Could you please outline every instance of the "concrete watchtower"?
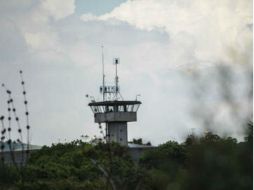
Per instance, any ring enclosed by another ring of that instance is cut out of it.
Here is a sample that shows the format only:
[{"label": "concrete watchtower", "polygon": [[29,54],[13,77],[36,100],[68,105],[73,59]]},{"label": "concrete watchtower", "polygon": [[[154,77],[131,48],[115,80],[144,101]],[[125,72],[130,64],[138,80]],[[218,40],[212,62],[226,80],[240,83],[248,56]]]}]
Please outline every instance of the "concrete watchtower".
[{"label": "concrete watchtower", "polygon": [[107,101],[95,102],[89,103],[89,105],[93,111],[94,113],[95,123],[105,123],[106,125],[106,137],[108,138],[109,142],[116,142],[122,145],[127,146],[128,144],[128,139],[127,122],[137,121],[137,110],[139,106],[142,103],[139,101],[119,101],[115,100],[117,101]]},{"label": "concrete watchtower", "polygon": [[119,63],[119,58],[114,59],[114,63],[116,67],[115,86],[106,86],[105,83],[104,67],[104,63],[103,52],[102,54],[103,76],[103,83],[100,89],[101,94],[102,92],[103,97],[103,101],[97,101],[93,100],[88,104],[91,108],[94,114],[94,121],[100,125],[101,123],[105,123],[106,129],[106,138],[107,142],[116,142],[124,146],[128,146],[128,137],[127,122],[137,121],[137,111],[141,103],[140,101],[135,100],[129,101],[123,100],[122,96],[121,96],[118,84],[117,67]]}]

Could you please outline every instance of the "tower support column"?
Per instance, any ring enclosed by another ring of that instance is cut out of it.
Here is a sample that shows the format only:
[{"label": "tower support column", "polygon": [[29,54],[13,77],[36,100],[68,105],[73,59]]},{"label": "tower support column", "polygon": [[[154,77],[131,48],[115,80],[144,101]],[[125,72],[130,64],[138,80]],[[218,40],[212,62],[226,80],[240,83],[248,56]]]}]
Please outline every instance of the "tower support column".
[{"label": "tower support column", "polygon": [[127,146],[128,144],[128,137],[127,126],[127,122],[109,122],[107,124],[109,139],[110,142],[116,142],[124,146]]}]

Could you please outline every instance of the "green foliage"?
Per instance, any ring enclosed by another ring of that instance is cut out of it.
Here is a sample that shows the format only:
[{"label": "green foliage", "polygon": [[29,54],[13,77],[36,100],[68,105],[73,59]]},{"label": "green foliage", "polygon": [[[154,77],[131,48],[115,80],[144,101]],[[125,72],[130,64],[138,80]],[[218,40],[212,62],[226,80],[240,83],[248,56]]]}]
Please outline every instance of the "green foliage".
[{"label": "green foliage", "polygon": [[131,143],[141,145],[146,145],[151,146],[151,142],[144,143],[142,138],[136,138],[138,139],[133,138],[132,142],[129,143]]},{"label": "green foliage", "polygon": [[192,189],[199,190],[205,190],[244,189],[252,189],[253,181],[252,182],[253,174],[253,138],[252,123],[249,123],[246,137],[244,142],[237,143],[236,139],[230,137],[224,138],[218,136],[212,133],[208,133],[201,137],[196,137],[192,135],[188,136],[183,144],[179,144],[175,142],[170,141],[161,145],[157,148],[147,152],[143,156],[140,160],[140,166],[146,169],[147,174],[150,179],[149,186],[153,189],[188,190]]},{"label": "green foliage", "polygon": [[128,149],[119,145],[114,143],[110,144],[106,144],[100,143],[96,145],[93,145],[79,141],[75,141],[70,143],[52,145],[50,148],[45,146],[40,150],[32,155],[28,163],[26,170],[26,178],[25,189],[100,189],[112,189],[112,185],[107,181],[112,180],[117,189],[124,185],[127,189],[131,189],[138,181],[135,176],[140,177],[136,174],[139,174],[137,166],[133,162],[128,153]]},{"label": "green foliage", "polygon": [[18,175],[14,167],[15,166],[8,166],[4,164],[2,163],[4,162],[0,162],[0,186],[6,184],[11,184],[17,180],[18,179]]},{"label": "green foliage", "polygon": [[94,145],[80,141],[76,141],[64,144],[56,144],[49,147],[45,146],[40,150],[33,153],[27,165],[22,170],[18,170],[13,166],[8,166],[0,163],[0,186],[4,189],[47,190],[80,190],[84,189],[95,190],[106,189],[129,190],[188,190],[192,189],[199,190],[248,190],[252,189],[253,181],[253,130],[252,123],[249,123],[245,141],[238,143],[235,138],[227,137],[222,138],[212,133],[206,133],[203,137],[198,137],[191,135],[187,137],[185,142],[181,144],[176,142],[170,141],[146,151],[140,159],[138,163],[134,163],[131,158],[127,148],[114,143],[108,144],[101,143]]}]

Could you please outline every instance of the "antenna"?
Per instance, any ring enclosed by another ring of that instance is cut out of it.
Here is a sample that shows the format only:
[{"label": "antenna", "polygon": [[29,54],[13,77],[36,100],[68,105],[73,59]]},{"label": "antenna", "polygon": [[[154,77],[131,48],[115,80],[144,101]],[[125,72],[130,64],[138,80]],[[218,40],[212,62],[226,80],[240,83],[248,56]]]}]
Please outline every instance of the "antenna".
[{"label": "antenna", "polygon": [[118,84],[119,82],[117,66],[119,63],[119,58],[115,58],[114,60],[115,68],[115,97],[117,101],[118,96],[119,88]]},{"label": "antenna", "polygon": [[113,86],[106,86],[105,81],[105,75],[104,66],[105,68],[104,61],[104,47],[105,46],[101,45],[101,52],[102,70],[102,86],[100,86],[100,93],[102,93],[103,101],[114,100],[112,99],[118,100],[118,99],[119,94],[122,99],[122,97],[119,91],[119,80],[117,66],[119,63],[119,58],[114,58],[115,70],[115,85]]},{"label": "antenna", "polygon": [[101,46],[102,52],[102,76],[103,74],[102,79],[102,85],[101,92],[103,96],[103,102],[105,99],[105,80],[104,65],[104,51],[103,50],[104,46],[103,45]]}]

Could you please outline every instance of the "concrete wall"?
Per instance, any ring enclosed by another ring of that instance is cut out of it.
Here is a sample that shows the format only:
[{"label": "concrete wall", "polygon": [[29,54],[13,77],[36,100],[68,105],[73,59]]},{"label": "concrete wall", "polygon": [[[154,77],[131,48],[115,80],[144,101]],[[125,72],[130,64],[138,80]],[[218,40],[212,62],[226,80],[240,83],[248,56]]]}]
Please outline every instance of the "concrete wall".
[{"label": "concrete wall", "polygon": [[109,140],[112,142],[116,142],[124,146],[127,146],[128,144],[128,138],[127,140],[128,136],[127,127],[127,122],[112,122],[108,123],[108,128]]}]

